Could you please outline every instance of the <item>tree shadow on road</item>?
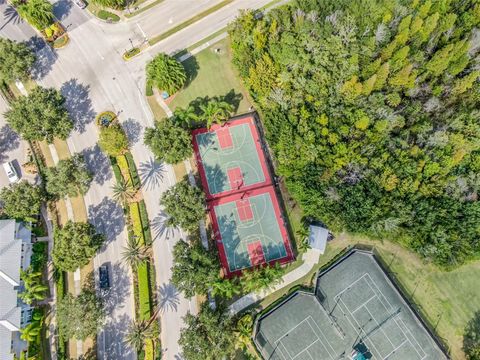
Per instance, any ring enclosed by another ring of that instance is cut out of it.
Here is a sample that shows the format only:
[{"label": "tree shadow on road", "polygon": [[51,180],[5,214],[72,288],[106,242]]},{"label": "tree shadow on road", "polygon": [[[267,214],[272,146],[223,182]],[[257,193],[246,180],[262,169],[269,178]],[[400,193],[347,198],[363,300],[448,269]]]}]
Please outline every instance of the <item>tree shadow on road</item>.
[{"label": "tree shadow on road", "polygon": [[46,45],[44,40],[38,36],[34,36],[27,41],[26,44],[35,51],[36,61],[33,66],[31,71],[31,75],[33,79],[38,81],[42,79],[51,71],[54,64],[57,61],[58,57],[57,53],[48,46]]},{"label": "tree shadow on road", "polygon": [[136,143],[140,140],[140,136],[142,131],[142,127],[141,126],[138,122],[130,118],[129,119],[123,122],[122,121],[122,126],[126,134],[129,141],[130,146],[134,145]]},{"label": "tree shadow on road", "polygon": [[139,172],[142,184],[147,190],[156,188],[160,185],[163,180],[166,169],[164,164],[157,161],[152,157],[147,161],[139,164]]},{"label": "tree shadow on road", "polygon": [[125,225],[124,221],[123,210],[119,204],[105,196],[102,201],[97,205],[90,205],[88,208],[88,217],[95,226],[97,231],[105,235],[106,239],[106,244],[114,240],[123,230]]},{"label": "tree shadow on road", "polygon": [[69,0],[59,0],[53,4],[53,12],[56,18],[60,20],[60,21],[65,20],[65,19],[70,13],[73,6],[73,2]]},{"label": "tree shadow on road", "polygon": [[90,86],[79,83],[77,79],[71,79],[63,84],[60,90],[62,94],[66,99],[65,106],[69,113],[74,123],[75,128],[78,132],[83,133],[88,123],[92,122],[96,115],[95,111],[93,110],[92,103],[89,97]]},{"label": "tree shadow on road", "polygon": [[131,323],[131,319],[125,313],[117,318],[110,321],[103,327],[105,343],[105,347],[103,350],[102,344],[97,344],[100,348],[100,352],[104,352],[102,358],[109,359],[126,359],[131,358],[132,352],[133,351],[124,340]]},{"label": "tree shadow on road", "polygon": [[168,216],[165,212],[161,211],[156,217],[152,219],[151,224],[150,222],[152,233],[153,231],[153,240],[157,240],[157,239],[162,237],[165,236],[167,240],[172,236],[174,235],[175,229],[175,228],[168,225]]},{"label": "tree shadow on road", "polygon": [[[23,22],[23,20],[19,15],[15,8],[8,4],[3,13],[4,22],[0,28],[0,32],[6,26],[10,23],[12,23],[12,25],[16,25]],[[0,0],[0,5],[6,4],[6,0]]]},{"label": "tree shadow on road", "polygon": [[114,310],[118,310],[124,307],[125,303],[125,300],[130,294],[131,285],[130,276],[126,267],[118,263],[116,263],[110,267],[110,273],[111,287],[103,296],[104,305],[107,317],[112,317],[112,313]]},{"label": "tree shadow on road", "polygon": [[158,305],[162,312],[171,311],[176,312],[180,301],[179,296],[179,292],[173,284],[169,283],[163,283],[158,289],[158,295],[159,303]]},{"label": "tree shadow on road", "polygon": [[20,138],[18,134],[14,131],[8,125],[4,125],[0,130],[0,162],[3,162],[7,160],[6,152],[11,151],[18,148],[20,144]]},{"label": "tree shadow on road", "polygon": [[82,151],[88,170],[94,175],[94,181],[101,185],[112,178],[112,174],[109,159],[105,155],[99,148],[98,143],[94,146],[86,149]]}]

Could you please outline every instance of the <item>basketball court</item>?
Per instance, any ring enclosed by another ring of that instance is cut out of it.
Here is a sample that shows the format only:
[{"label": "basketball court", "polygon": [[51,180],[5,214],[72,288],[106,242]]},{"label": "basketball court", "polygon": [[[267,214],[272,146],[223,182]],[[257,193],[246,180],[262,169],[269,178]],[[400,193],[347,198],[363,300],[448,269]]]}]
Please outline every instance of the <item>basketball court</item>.
[{"label": "basketball court", "polygon": [[253,118],[249,116],[214,126],[209,130],[205,129],[198,129],[193,132],[193,143],[200,175],[208,199],[227,195],[242,190],[247,190],[261,186],[269,185],[271,181],[258,133]]},{"label": "basketball court", "polygon": [[255,339],[256,344],[265,359],[291,360],[296,359],[306,360],[319,359],[331,360],[342,359],[385,359],[434,360],[447,358],[423,325],[393,286],[370,254],[355,251],[318,276],[316,294],[299,291],[259,319]]},{"label": "basketball court", "polygon": [[213,226],[222,264],[228,276],[243,269],[267,263],[279,262],[284,263],[294,259],[288,238],[286,229],[282,219],[278,202],[273,187],[268,187],[239,193],[213,200],[210,205]]},{"label": "basketball court", "polygon": [[227,276],[238,274],[244,269],[274,262],[286,263],[294,259],[275,189],[273,185],[259,133],[253,117],[249,115],[237,119],[231,120],[221,125],[214,125],[209,129],[198,129],[193,132],[193,144],[200,177],[206,195],[216,241],[223,267]]}]

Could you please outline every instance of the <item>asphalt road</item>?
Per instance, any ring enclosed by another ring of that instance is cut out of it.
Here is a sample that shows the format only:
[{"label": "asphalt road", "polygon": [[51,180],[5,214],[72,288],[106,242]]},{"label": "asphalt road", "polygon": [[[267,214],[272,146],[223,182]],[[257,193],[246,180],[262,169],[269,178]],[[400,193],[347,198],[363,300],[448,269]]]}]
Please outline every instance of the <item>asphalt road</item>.
[{"label": "asphalt road", "polygon": [[[144,185],[143,192],[155,240],[153,246],[158,291],[157,296],[161,312],[161,337],[165,360],[181,360],[181,350],[178,344],[179,335],[184,323],[182,318],[189,311],[196,313],[196,303],[187,299],[170,284],[173,246],[182,236],[181,231],[165,227],[166,216],[159,204],[160,195],[175,183],[175,175],[171,166],[154,161],[152,153],[143,144],[144,127],[153,126],[153,116],[144,96],[145,82],[144,70],[146,62],[159,52],[172,52],[186,48],[222,28],[237,16],[239,9],[262,7],[271,0],[238,0],[164,40],[131,61],[125,63],[120,56],[130,45],[130,39],[136,45],[145,40],[144,34],[148,37],[161,33],[205,8],[212,6],[220,0],[166,0],[160,5],[128,21],[117,24],[107,24],[96,19],[66,0],[59,0],[54,5],[56,15],[68,29],[71,41],[67,47],[54,52],[35,36],[35,32],[22,22],[5,19],[0,28],[0,36],[20,41],[30,41],[37,52],[38,61],[33,75],[40,84],[60,89],[67,99],[67,106],[75,123],[75,130],[67,141],[72,152],[82,152],[95,175],[91,188],[85,197],[89,218],[99,229],[107,234],[108,240],[95,259],[95,268],[104,263],[109,263],[113,274],[111,291],[106,297],[108,305],[109,318],[104,330],[98,335],[98,355],[100,359],[132,359],[136,356],[123,344],[123,335],[134,316],[132,283],[128,267],[121,263],[121,252],[126,240],[121,211],[111,199],[111,187],[113,179],[108,161],[96,145],[98,133],[93,121],[97,113],[108,109],[116,112],[130,140],[132,153]],[[8,5],[0,3],[0,13],[8,14]]]}]

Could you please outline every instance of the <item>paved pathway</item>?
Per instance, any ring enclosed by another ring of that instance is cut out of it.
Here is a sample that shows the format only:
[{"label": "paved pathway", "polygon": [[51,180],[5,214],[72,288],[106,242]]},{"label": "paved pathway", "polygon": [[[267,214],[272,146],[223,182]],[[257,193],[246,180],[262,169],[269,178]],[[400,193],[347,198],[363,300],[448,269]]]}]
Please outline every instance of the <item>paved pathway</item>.
[{"label": "paved pathway", "polygon": [[259,301],[269,295],[291,284],[306,275],[311,271],[315,264],[317,264],[319,259],[319,253],[311,249],[304,253],[302,258],[304,262],[300,267],[284,275],[280,283],[268,289],[257,292],[253,292],[244,296],[229,306],[229,311],[231,315],[234,315],[251,305]]}]

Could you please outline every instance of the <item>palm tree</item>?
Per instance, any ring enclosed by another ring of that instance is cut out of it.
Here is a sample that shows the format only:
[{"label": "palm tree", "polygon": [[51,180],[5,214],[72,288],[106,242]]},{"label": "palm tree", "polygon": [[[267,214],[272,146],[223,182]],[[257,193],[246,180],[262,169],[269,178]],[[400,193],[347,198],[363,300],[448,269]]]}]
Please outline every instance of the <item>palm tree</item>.
[{"label": "palm tree", "polygon": [[186,129],[190,129],[195,122],[199,121],[199,117],[197,116],[195,112],[195,108],[191,105],[187,105],[189,106],[186,108],[176,108],[174,112],[174,114],[173,121],[181,127]]},{"label": "palm tree", "polygon": [[24,341],[31,342],[35,341],[38,336],[39,336],[41,329],[41,322],[39,321],[32,321],[31,323],[21,330],[21,337]]},{"label": "palm tree", "polygon": [[252,336],[253,324],[253,319],[251,314],[247,314],[244,316],[237,322],[236,327],[236,331],[238,339],[238,345],[242,348],[246,348],[250,342],[251,334]]},{"label": "palm tree", "polygon": [[184,84],[186,80],[186,74],[183,65],[173,57],[162,53],[156,56],[147,66],[146,70],[147,74],[147,78],[153,82],[158,89],[167,91],[170,95],[179,90]]},{"label": "palm tree", "polygon": [[133,199],[135,197],[136,191],[130,181],[125,181],[122,177],[121,180],[116,182],[112,187],[113,195],[113,199],[122,205]]},{"label": "palm tree", "polygon": [[134,236],[128,236],[127,246],[123,248],[122,257],[123,261],[129,264],[134,269],[138,267],[142,263],[147,260],[148,257],[147,248],[139,242],[138,238]]},{"label": "palm tree", "polygon": [[54,18],[53,11],[53,7],[51,3],[46,0],[27,0],[26,2],[18,6],[17,11],[18,9],[19,15],[23,17],[30,23],[39,30],[43,30],[47,27],[53,22]]},{"label": "palm tree", "polygon": [[233,110],[233,106],[227,102],[217,99],[213,99],[205,104],[200,104],[200,109],[202,113],[201,117],[206,123],[207,128],[209,128],[215,123],[219,124],[222,122],[227,120],[230,116]]},{"label": "palm tree", "polygon": [[20,299],[27,304],[31,304],[35,301],[44,300],[48,286],[43,285],[41,281],[41,272],[33,272],[31,268],[29,268],[25,271],[22,270],[20,275],[24,286],[24,290],[18,295]]},{"label": "palm tree", "polygon": [[130,347],[134,348],[137,352],[141,350],[144,346],[145,342],[149,337],[149,330],[147,326],[147,321],[141,321],[139,322],[132,322],[129,328],[125,337],[125,341]]},{"label": "palm tree", "polygon": [[241,289],[237,282],[232,281],[234,280],[219,279],[219,280],[213,283],[212,286],[212,294],[215,295],[219,295],[228,299],[232,298],[235,295],[237,295],[241,293]]},{"label": "palm tree", "polygon": [[304,252],[311,248],[310,247],[308,240],[309,234],[309,229],[302,225],[296,232],[297,235],[299,240],[298,246],[298,250]]}]

